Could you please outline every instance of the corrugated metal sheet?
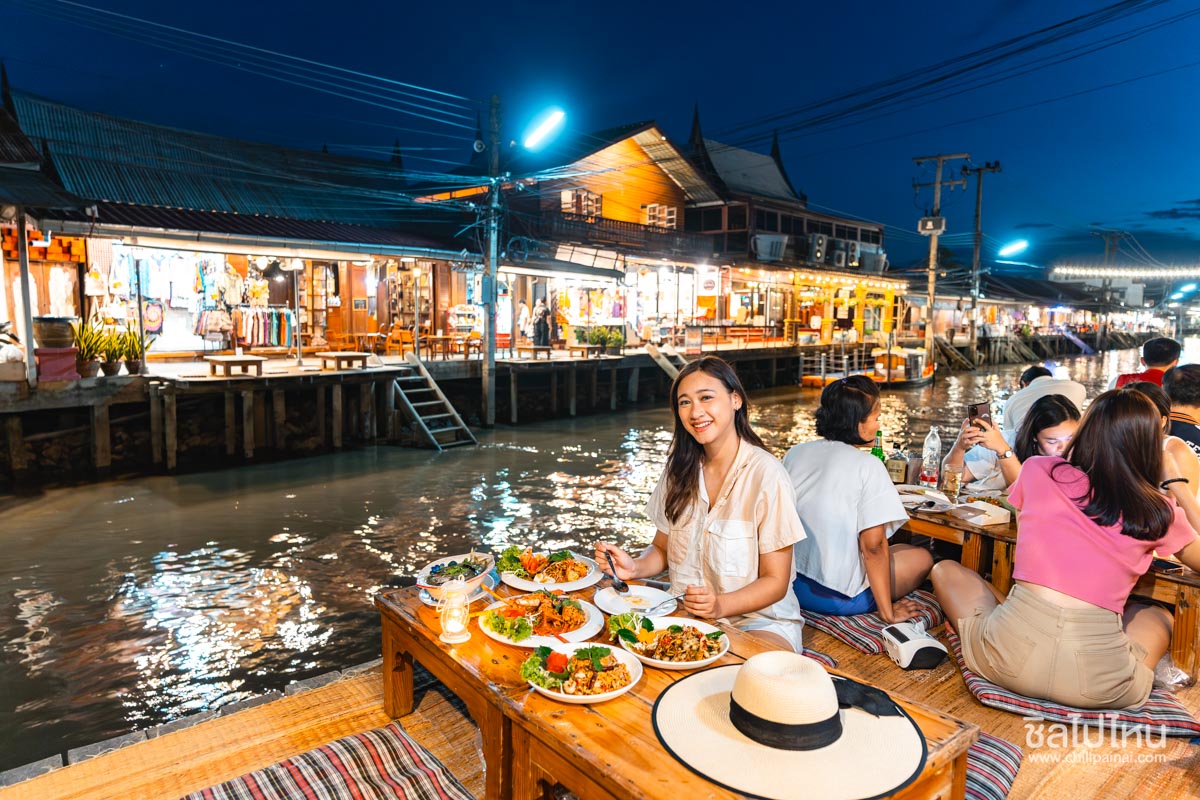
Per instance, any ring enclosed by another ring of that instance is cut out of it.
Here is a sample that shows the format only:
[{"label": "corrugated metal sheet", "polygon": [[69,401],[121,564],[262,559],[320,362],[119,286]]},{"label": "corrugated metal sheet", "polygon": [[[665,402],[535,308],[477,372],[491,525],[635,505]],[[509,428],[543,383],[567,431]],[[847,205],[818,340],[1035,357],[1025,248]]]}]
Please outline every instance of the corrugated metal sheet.
[{"label": "corrugated metal sheet", "polygon": [[0,205],[17,205],[35,208],[50,209],[79,209],[85,206],[85,202],[64,192],[59,186],[36,170],[0,167]]},{"label": "corrugated metal sheet", "polygon": [[37,150],[22,132],[17,124],[5,108],[0,107],[0,164],[9,165],[22,165],[33,166],[40,163],[40,155]]},{"label": "corrugated metal sheet", "polygon": [[711,162],[719,177],[730,191],[756,196],[800,202],[772,157],[735,147],[705,138],[704,144]]},{"label": "corrugated metal sheet", "polygon": [[658,128],[655,127],[638,133],[634,138],[635,142],[666,172],[669,177],[677,183],[684,192],[690,202],[701,204],[720,202],[720,197],[709,183],[682,155],[664,136]]},{"label": "corrugated metal sheet", "polygon": [[388,163],[330,155],[173,129],[79,110],[30,95],[13,92],[18,124],[31,140],[44,144],[66,189],[97,201],[371,225],[388,225],[412,210],[412,203],[400,193],[404,183],[399,171]]}]

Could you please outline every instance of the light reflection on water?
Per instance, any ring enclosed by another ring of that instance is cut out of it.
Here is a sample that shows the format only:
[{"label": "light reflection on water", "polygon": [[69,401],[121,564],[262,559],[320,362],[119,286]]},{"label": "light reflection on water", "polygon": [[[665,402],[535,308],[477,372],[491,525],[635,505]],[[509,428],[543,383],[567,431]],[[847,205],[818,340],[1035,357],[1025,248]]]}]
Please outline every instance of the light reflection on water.
[{"label": "light reflection on water", "polygon": [[[11,500],[0,537],[5,558],[0,569],[0,769],[281,687],[292,680],[377,658],[380,634],[370,597],[382,587],[406,582],[431,559],[481,546],[498,550],[511,543],[553,548],[584,545],[599,537],[634,547],[648,543],[654,532],[641,512],[664,463],[671,436],[669,410],[662,408],[550,422],[485,432],[476,451],[452,450],[440,456],[399,448],[374,448],[305,460],[176,477],[156,477],[52,491],[34,500]],[[1008,397],[1019,366],[990,375],[949,375],[932,388],[886,394],[881,418],[886,441],[919,446],[930,424],[956,425],[968,402]],[[781,455],[792,444],[812,438],[816,390],[777,389],[753,394],[751,420],[770,448]],[[1113,371],[1132,369],[1137,353],[1126,351],[1071,362],[1072,374],[1095,394]]]}]

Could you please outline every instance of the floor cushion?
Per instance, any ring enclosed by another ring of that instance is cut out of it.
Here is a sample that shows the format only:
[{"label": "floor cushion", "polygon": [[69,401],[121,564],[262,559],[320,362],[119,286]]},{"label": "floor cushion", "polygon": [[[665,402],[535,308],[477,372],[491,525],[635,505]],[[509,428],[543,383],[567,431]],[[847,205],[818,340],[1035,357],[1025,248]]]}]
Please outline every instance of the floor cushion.
[{"label": "floor cushion", "polygon": [[[887,625],[877,613],[873,612],[864,614],[845,616],[827,615],[803,609],[806,624],[838,639],[854,649],[870,654],[879,654],[884,652],[881,630]],[[932,630],[944,624],[945,617],[935,598],[929,591],[917,590],[906,597],[922,607],[917,618],[924,622],[926,630]]]},{"label": "floor cushion", "polygon": [[392,723],[384,727],[344,738],[240,777],[188,795],[184,800],[306,800],[311,797],[326,800],[394,800],[398,798],[413,800],[474,800],[473,796],[445,768],[433,755],[405,733],[398,724]]},{"label": "floor cushion", "polygon": [[965,800],[1006,800],[1019,770],[1023,756],[1021,748],[995,736],[981,732],[978,741],[968,749],[966,763],[966,783]]},{"label": "floor cushion", "polygon": [[1138,708],[1113,710],[1075,708],[1044,700],[1024,697],[997,685],[972,672],[964,663],[960,641],[953,631],[947,631],[952,652],[959,666],[968,691],[984,705],[1028,717],[1037,717],[1046,721],[1087,725],[1104,725],[1114,729],[1144,730],[1143,726],[1150,726],[1149,735],[1158,734],[1157,726],[1162,726],[1161,731],[1170,736],[1195,736],[1200,733],[1200,723],[1174,695],[1159,689],[1152,690],[1148,701]]}]

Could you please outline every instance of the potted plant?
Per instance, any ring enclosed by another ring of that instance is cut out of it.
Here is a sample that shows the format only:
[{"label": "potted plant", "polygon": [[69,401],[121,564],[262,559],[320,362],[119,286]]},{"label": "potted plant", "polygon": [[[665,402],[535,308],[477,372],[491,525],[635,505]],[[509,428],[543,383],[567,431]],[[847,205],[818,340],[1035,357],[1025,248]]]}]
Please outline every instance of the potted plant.
[{"label": "potted plant", "polygon": [[145,358],[145,350],[154,342],[155,336],[147,336],[144,349],[137,331],[130,328],[123,333],[124,341],[123,353],[126,363],[127,374],[134,375],[141,374]]},{"label": "potted plant", "polygon": [[72,324],[74,343],[77,353],[77,370],[82,378],[95,378],[100,366],[97,360],[101,354],[104,343],[105,334],[101,327],[95,323],[96,319],[92,317],[80,322]]},{"label": "potted plant", "polygon": [[614,327],[609,329],[605,344],[607,353],[613,355],[621,355],[625,342],[625,337],[623,331],[619,328]]},{"label": "potted plant", "polygon": [[103,335],[100,351],[101,363],[100,368],[105,376],[115,376],[120,372],[121,364],[121,359],[124,353],[124,337],[121,331],[106,331]]},{"label": "potted plant", "polygon": [[605,346],[607,339],[607,329],[603,327],[593,327],[588,333],[588,343],[594,345]]}]

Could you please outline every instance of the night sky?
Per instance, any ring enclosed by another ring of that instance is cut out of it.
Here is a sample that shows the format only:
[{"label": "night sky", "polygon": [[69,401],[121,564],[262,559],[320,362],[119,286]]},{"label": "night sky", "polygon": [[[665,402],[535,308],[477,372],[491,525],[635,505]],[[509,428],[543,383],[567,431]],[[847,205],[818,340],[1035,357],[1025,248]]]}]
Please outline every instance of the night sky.
[{"label": "night sky", "polygon": [[[778,127],[789,176],[817,210],[855,215],[885,223],[893,267],[921,258],[924,242],[913,231],[931,196],[914,196],[912,181],[933,179],[910,159],[940,152],[970,152],[976,165],[999,159],[1004,172],[985,176],[985,258],[1014,237],[1031,240],[1025,261],[1046,265],[1057,259],[1100,260],[1104,246],[1089,231],[1094,225],[1131,231],[1153,257],[1166,262],[1200,262],[1200,161],[1195,154],[1200,116],[1200,6],[1185,2],[1126,2],[1111,7],[1129,13],[1074,36],[1046,36],[1049,44],[927,88],[916,87],[919,78],[948,74],[929,67],[1103,8],[1106,4],[1059,0],[898,3],[705,2],[644,4],[538,3],[316,3],[309,0],[209,0],[203,3],[97,0],[98,7],[196,32],[482,101],[495,92],[503,98],[505,138],[519,138],[535,114],[551,104],[566,109],[570,129],[589,131],[654,118],[678,144],[685,144],[696,102],[708,137],[767,152],[771,131]],[[400,138],[408,168],[438,172],[467,159],[480,102],[467,102],[458,128],[234,69],[214,43],[197,47],[220,64],[153,44],[163,37],[142,27],[128,39],[92,28],[95,13],[48,0],[0,0],[0,50],[14,87],[85,108],[186,129],[383,158]],[[974,186],[944,198],[950,245],[969,255]],[[832,98],[905,75],[890,106],[870,95],[855,115]],[[29,9],[54,9],[58,19]]]}]

